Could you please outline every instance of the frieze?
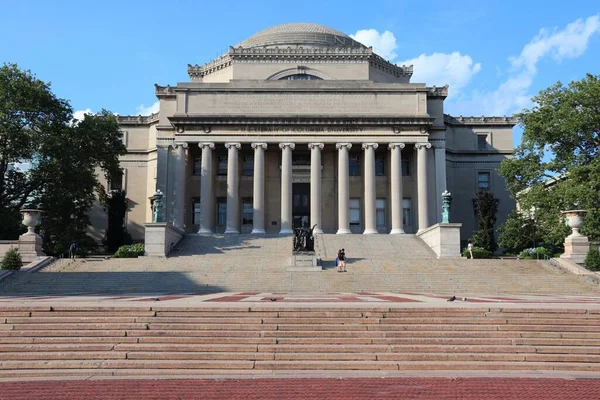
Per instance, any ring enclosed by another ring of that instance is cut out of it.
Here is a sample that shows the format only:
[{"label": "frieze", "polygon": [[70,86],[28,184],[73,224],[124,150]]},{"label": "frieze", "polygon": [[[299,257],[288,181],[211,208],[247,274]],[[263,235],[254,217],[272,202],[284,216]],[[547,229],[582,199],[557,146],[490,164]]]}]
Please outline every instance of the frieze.
[{"label": "frieze", "polygon": [[450,125],[502,125],[513,126],[518,123],[517,119],[513,117],[503,116],[502,117],[494,116],[488,117],[484,116],[476,117],[472,116],[468,117],[458,116],[460,117],[454,117],[444,113],[444,122]]}]

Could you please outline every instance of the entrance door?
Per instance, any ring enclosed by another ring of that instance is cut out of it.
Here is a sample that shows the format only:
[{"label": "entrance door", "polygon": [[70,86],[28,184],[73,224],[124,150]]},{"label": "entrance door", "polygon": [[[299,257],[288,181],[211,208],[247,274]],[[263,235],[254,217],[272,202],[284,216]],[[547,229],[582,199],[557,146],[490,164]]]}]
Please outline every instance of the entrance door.
[{"label": "entrance door", "polygon": [[292,208],[293,228],[305,227],[310,228],[310,183],[293,183],[292,192]]}]

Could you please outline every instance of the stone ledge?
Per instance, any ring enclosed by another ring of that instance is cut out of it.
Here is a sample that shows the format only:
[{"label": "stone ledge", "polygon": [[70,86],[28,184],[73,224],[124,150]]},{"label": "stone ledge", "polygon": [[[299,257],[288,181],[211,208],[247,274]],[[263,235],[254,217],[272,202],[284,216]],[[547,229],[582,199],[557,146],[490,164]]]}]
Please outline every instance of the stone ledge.
[{"label": "stone ledge", "polygon": [[416,236],[420,238],[435,252],[438,259],[443,258],[460,258],[460,229],[462,225],[461,223],[450,223],[442,224],[438,223],[427,228],[422,231],[417,233]]}]

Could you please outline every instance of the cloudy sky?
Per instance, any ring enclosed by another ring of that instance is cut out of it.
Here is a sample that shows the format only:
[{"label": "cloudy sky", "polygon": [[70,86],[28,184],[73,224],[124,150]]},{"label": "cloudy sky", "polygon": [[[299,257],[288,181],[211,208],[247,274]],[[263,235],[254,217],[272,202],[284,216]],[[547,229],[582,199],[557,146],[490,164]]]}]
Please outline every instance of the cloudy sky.
[{"label": "cloudy sky", "polygon": [[[0,15],[0,62],[12,62],[35,73],[41,79],[51,82],[56,95],[70,100],[78,115],[104,108],[120,114],[149,114],[157,109],[153,83],[165,85],[188,80],[186,64],[204,64],[226,51],[228,47],[267,27],[288,22],[314,22],[335,28],[374,48],[378,54],[399,65],[415,65],[412,81],[441,86],[448,84],[451,88],[445,111],[453,115],[509,115],[531,105],[529,99],[540,90],[560,80],[564,83],[583,78],[586,72],[600,74],[600,7],[597,1],[515,0],[436,1],[373,0],[369,2],[325,1],[282,2],[278,1],[229,1],[213,2],[186,0],[156,1],[120,1],[31,0],[27,1],[4,1]],[[520,140],[519,129],[515,129],[515,144]]]}]

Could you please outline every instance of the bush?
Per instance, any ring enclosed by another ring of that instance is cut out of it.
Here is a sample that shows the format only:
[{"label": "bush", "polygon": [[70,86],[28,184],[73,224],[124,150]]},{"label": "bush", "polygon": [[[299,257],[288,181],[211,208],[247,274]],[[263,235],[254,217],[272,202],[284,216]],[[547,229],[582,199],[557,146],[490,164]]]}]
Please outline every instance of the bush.
[{"label": "bush", "polygon": [[[476,259],[488,259],[492,258],[493,254],[492,252],[487,250],[480,247],[474,246],[473,251],[473,257]],[[463,257],[465,257],[469,258],[470,256],[469,250],[465,248],[462,254]]]},{"label": "bush", "polygon": [[21,268],[22,264],[22,260],[21,256],[16,248],[10,248],[5,254],[1,264],[1,270],[8,270],[17,271]]},{"label": "bush", "polygon": [[144,244],[139,243],[137,244],[120,246],[113,256],[113,258],[136,258],[139,256],[143,256],[145,252],[144,248]]},{"label": "bush", "polygon": [[527,259],[544,259],[545,257],[552,258],[553,254],[551,251],[543,247],[538,247],[534,248],[531,248],[523,250],[519,255],[520,258]]},{"label": "bush", "polygon": [[588,252],[584,262],[584,266],[588,269],[594,271],[600,271],[600,251],[596,248],[591,248]]}]

